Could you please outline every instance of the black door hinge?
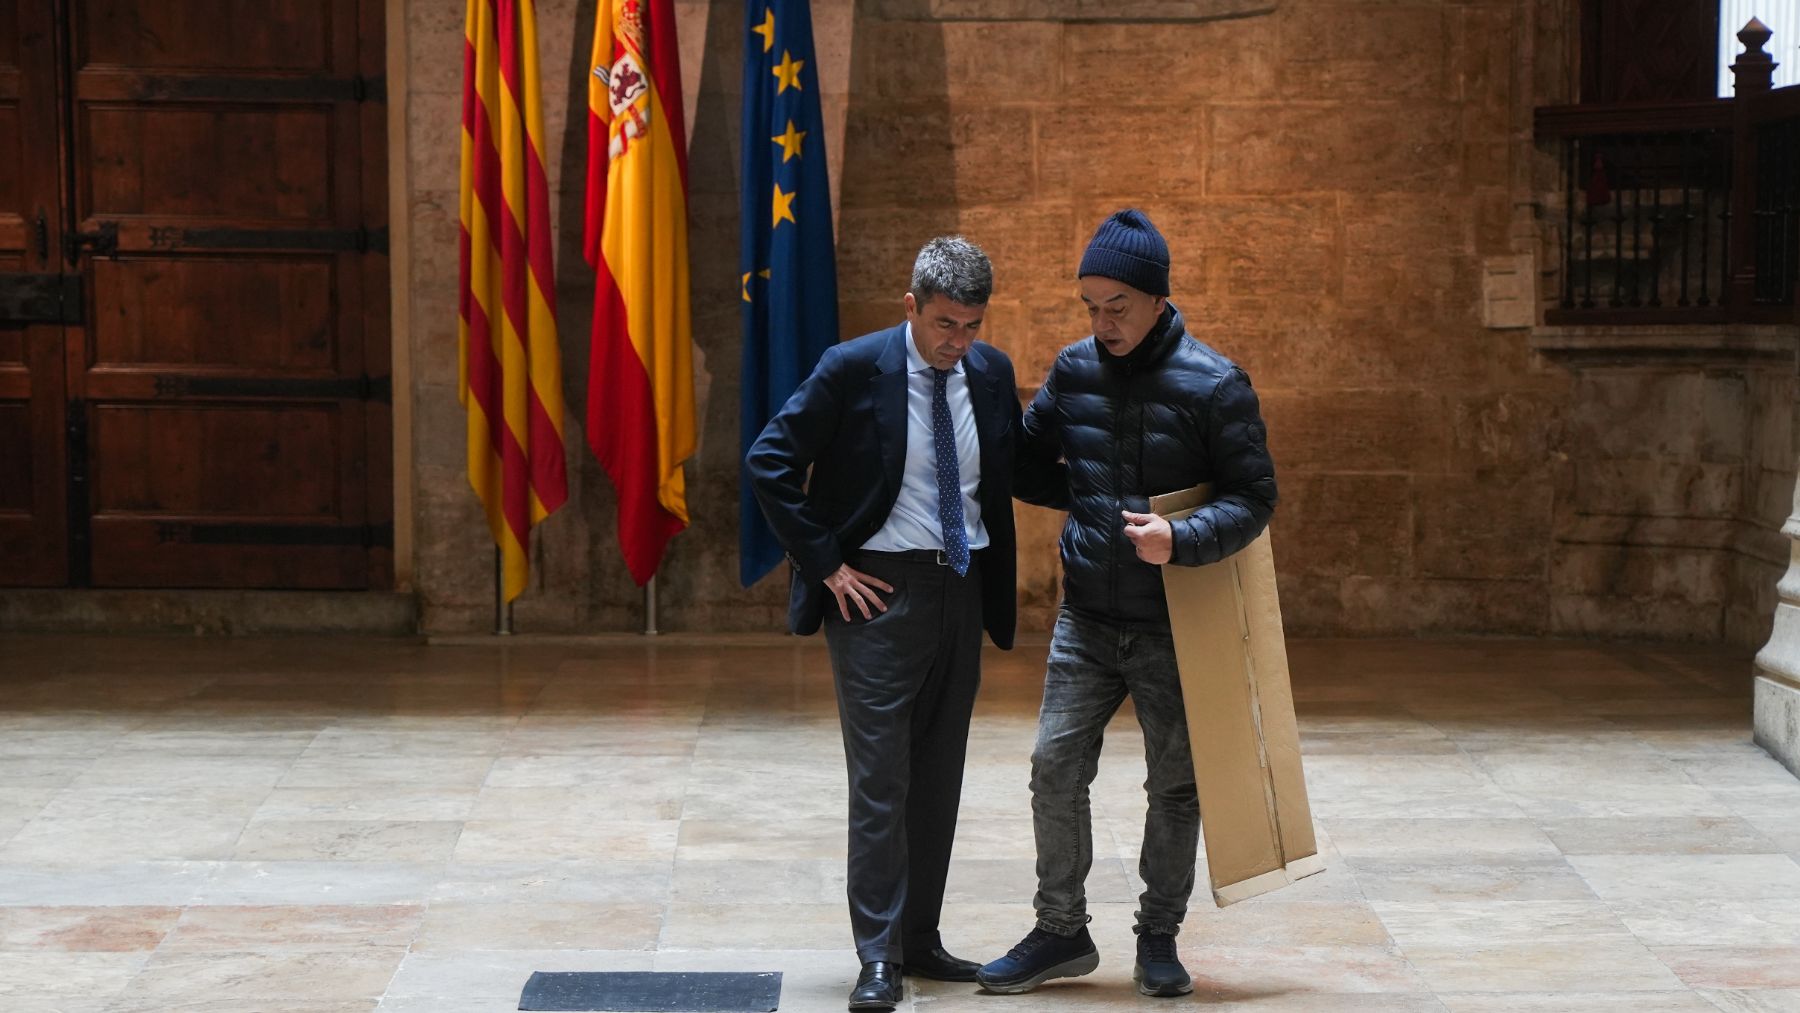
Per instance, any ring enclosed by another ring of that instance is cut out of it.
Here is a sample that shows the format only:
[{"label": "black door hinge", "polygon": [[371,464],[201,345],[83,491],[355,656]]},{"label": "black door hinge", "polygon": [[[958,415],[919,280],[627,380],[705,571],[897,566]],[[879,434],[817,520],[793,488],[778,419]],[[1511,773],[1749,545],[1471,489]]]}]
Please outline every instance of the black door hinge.
[{"label": "black door hinge", "polygon": [[334,378],[283,377],[198,376],[178,374],[161,374],[154,379],[154,393],[157,398],[182,398],[197,397],[230,398],[329,399],[392,402],[392,382],[389,376],[371,377],[367,376]]},{"label": "black door hinge", "polygon": [[70,265],[77,265],[83,253],[91,251],[94,256],[116,258],[119,244],[119,223],[115,221],[102,221],[97,230],[90,232],[71,230],[63,234],[64,257]]},{"label": "black door hinge", "polygon": [[343,229],[253,229],[222,227],[205,227],[157,226],[150,229],[149,244],[156,250],[281,250],[335,252],[388,252],[388,227]]},{"label": "black door hinge", "polygon": [[85,321],[82,276],[74,274],[0,273],[0,323],[15,324],[47,323],[56,324],[79,324]]},{"label": "black door hinge", "polygon": [[392,547],[394,526],[390,523],[377,525],[329,525],[163,522],[156,525],[156,537],[159,544],[249,545],[309,547],[350,547],[361,548]]},{"label": "black door hinge", "polygon": [[351,101],[355,102],[386,101],[385,78],[381,76],[340,78],[327,76],[295,77],[149,75],[136,78],[131,97],[141,101],[321,102]]}]

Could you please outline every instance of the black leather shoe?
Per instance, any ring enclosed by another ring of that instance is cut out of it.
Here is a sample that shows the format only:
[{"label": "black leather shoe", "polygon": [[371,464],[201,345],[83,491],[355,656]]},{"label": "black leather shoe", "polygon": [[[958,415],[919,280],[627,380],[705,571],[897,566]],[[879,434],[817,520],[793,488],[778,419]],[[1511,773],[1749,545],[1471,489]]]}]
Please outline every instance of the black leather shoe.
[{"label": "black leather shoe", "polygon": [[872,961],[864,964],[856,984],[849,997],[848,1009],[855,1011],[892,1011],[902,998],[901,971],[900,965],[881,961]]},{"label": "black leather shoe", "polygon": [[910,952],[906,954],[903,967],[906,975],[947,982],[974,982],[981,965],[975,962],[958,958],[947,952],[940,944],[922,952]]}]

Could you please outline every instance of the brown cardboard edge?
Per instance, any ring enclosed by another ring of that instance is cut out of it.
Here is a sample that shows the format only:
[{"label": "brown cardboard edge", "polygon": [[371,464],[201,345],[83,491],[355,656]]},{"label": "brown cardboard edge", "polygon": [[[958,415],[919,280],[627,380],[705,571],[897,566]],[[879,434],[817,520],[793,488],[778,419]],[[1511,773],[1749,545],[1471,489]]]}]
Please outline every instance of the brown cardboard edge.
[{"label": "brown cardboard edge", "polygon": [[1175,520],[1187,515],[1203,506],[1213,498],[1210,485],[1203,484],[1187,489],[1150,497],[1150,511],[1169,520]]},{"label": "brown cardboard edge", "polygon": [[1233,884],[1228,884],[1214,889],[1213,894],[1216,906],[1223,907],[1266,894],[1293,884],[1299,880],[1326,871],[1322,857],[1315,854],[1290,861],[1287,865]]}]

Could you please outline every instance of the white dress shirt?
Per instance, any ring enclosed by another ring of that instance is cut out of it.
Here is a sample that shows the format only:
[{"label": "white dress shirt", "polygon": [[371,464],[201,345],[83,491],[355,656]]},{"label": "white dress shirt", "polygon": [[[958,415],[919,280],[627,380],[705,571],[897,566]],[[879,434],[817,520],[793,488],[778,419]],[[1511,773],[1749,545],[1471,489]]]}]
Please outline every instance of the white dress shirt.
[{"label": "white dress shirt", "polygon": [[[901,490],[884,526],[860,548],[873,551],[895,551],[917,549],[944,549],[940,516],[932,412],[934,385],[933,369],[917,350],[909,320],[904,334],[908,363],[906,452]],[[986,547],[989,541],[977,496],[980,477],[980,451],[967,374],[960,360],[947,380],[946,395],[953,424],[959,467],[967,543],[971,551]]]}]

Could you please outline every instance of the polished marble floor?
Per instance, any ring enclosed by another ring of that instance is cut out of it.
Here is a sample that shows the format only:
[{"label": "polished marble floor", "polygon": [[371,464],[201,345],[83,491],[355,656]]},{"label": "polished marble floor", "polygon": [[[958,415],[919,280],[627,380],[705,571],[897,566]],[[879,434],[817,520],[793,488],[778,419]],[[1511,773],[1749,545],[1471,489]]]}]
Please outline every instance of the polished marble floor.
[{"label": "polished marble floor", "polygon": [[[776,637],[443,644],[333,639],[221,640],[0,638],[0,1008],[10,1013],[163,1013],[483,1013],[512,1009],[531,970],[782,970],[784,1011],[838,1011],[855,970],[843,900],[844,792],[841,751],[824,653],[817,642]],[[966,985],[916,984],[902,1009],[921,1011],[1093,1011],[1178,1005],[1310,1013],[1800,1011],[1800,782],[1749,742],[1748,658],[1718,651],[1551,642],[1296,642],[1292,656],[1310,788],[1328,872],[1229,910],[1197,904],[1180,941],[1198,988],[1188,1000],[1141,1000],[1130,989],[1136,848],[1141,834],[1141,742],[1127,713],[1113,726],[1096,789],[1097,863],[1089,884],[1103,965],[1095,975],[1019,997],[985,996]],[[1029,928],[1033,868],[1026,777],[1044,645],[987,655],[944,930],[952,950],[986,960]]]}]

